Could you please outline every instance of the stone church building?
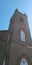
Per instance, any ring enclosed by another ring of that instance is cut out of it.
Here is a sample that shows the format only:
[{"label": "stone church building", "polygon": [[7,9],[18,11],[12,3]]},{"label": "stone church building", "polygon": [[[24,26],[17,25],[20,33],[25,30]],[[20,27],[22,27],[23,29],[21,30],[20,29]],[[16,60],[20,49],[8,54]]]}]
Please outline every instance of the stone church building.
[{"label": "stone church building", "polygon": [[32,65],[32,43],[31,39],[30,30],[29,28],[27,15],[24,13],[24,14],[20,12],[16,9],[12,17],[11,17],[9,26],[8,30],[4,30],[0,31],[0,65]]}]

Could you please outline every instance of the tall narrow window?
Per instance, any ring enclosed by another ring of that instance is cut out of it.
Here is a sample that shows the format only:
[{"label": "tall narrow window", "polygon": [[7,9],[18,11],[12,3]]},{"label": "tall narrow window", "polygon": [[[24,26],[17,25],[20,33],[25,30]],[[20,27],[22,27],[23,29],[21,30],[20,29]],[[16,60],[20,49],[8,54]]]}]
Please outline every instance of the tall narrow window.
[{"label": "tall narrow window", "polygon": [[28,65],[28,64],[25,58],[23,58],[20,63],[20,65]]},{"label": "tall narrow window", "polygon": [[10,33],[8,36],[7,44],[9,41]]},{"label": "tall narrow window", "polygon": [[3,65],[5,65],[5,60],[4,58]]},{"label": "tall narrow window", "polygon": [[20,37],[21,41],[24,41],[25,43],[25,35],[24,31],[21,30],[20,33]]}]

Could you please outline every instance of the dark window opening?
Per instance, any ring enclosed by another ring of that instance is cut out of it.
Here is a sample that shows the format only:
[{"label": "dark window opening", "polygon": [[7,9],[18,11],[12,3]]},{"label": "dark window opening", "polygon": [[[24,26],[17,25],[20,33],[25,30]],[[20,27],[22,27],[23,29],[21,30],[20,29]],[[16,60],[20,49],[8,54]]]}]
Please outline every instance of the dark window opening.
[{"label": "dark window opening", "polygon": [[23,22],[23,18],[20,17],[20,22]]}]

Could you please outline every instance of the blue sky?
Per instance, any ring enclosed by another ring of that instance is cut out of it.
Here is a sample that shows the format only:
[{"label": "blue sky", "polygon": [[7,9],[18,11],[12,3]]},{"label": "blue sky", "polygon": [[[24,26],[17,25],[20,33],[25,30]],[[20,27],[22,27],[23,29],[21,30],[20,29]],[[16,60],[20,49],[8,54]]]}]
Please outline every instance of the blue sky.
[{"label": "blue sky", "polygon": [[9,21],[14,12],[17,7],[19,11],[23,13],[26,13],[28,17],[28,21],[31,34],[32,37],[32,0],[0,0],[0,30],[7,30],[9,26]]}]

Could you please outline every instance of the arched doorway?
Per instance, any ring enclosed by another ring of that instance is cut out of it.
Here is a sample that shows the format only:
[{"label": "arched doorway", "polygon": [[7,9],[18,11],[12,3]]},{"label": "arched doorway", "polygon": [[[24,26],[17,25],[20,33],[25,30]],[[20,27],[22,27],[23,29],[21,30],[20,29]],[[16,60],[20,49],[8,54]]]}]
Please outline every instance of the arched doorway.
[{"label": "arched doorway", "polygon": [[18,59],[17,64],[18,65],[31,65],[31,64],[30,60],[26,54],[21,55]]},{"label": "arched doorway", "polygon": [[28,64],[25,58],[22,58],[21,62],[20,60],[20,65],[28,65]]}]

